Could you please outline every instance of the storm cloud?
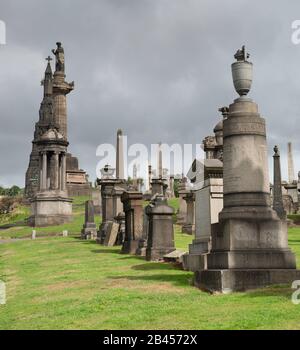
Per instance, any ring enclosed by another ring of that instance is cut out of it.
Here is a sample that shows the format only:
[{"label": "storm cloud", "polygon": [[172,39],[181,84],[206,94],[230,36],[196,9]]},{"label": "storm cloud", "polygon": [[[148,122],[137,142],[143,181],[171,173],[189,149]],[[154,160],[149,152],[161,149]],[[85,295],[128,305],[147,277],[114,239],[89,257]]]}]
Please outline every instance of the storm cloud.
[{"label": "storm cloud", "polygon": [[97,161],[96,149],[99,144],[115,142],[117,128],[121,128],[128,137],[128,143],[143,143],[147,145],[161,141],[167,143],[200,143],[205,136],[211,134],[214,126],[220,119],[218,108],[231,103],[237,97],[232,84],[230,65],[234,61],[233,55],[244,43],[249,50],[254,67],[254,79],[250,96],[258,103],[261,114],[266,118],[270,164],[273,146],[278,143],[281,151],[283,177],[287,177],[286,145],[289,140],[293,143],[295,169],[300,169],[299,117],[300,113],[300,45],[294,45],[291,40],[293,21],[300,18],[300,5],[298,0],[287,1],[255,0],[60,0],[0,0],[0,19],[6,23],[6,45],[0,45],[0,107],[1,115],[0,142],[0,184],[5,186],[16,184],[23,186],[33,137],[34,124],[38,119],[38,111],[42,96],[42,88],[40,84],[46,64],[45,58],[55,46],[56,41],[62,41],[65,50],[67,81],[75,81],[75,90],[68,97],[68,129],[70,145],[69,150],[79,158],[80,164],[94,180]]}]

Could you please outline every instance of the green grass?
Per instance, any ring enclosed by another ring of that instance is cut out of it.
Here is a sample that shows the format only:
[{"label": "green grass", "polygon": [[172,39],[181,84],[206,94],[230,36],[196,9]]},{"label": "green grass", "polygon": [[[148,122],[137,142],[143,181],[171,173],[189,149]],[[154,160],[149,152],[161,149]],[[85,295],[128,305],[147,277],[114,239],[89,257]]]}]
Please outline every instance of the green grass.
[{"label": "green grass", "polygon": [[[300,307],[290,302],[292,290],[288,287],[275,287],[244,293],[237,293],[229,295],[210,295],[191,286],[193,274],[179,269],[170,264],[147,262],[143,258],[119,254],[120,247],[104,247],[88,241],[81,241],[73,237],[64,238],[52,237],[33,241],[29,240],[0,245],[0,278],[7,283],[7,305],[0,305],[0,329],[282,329],[299,329]],[[300,230],[294,228],[289,236],[292,249],[300,256],[299,242]],[[178,232],[175,239],[182,246],[182,238]]]},{"label": "green grass", "polygon": [[[35,240],[22,240],[0,245],[0,279],[6,281],[7,291],[7,305],[0,305],[0,329],[300,329],[300,305],[294,305],[291,301],[292,289],[288,286],[277,286],[244,293],[236,293],[229,295],[211,295],[201,291],[191,285],[193,274],[179,269],[172,264],[147,262],[143,258],[120,254],[120,247],[104,247],[90,241],[82,241],[74,236],[64,237],[48,237]],[[296,254],[298,267],[300,264],[300,228],[289,228],[289,245]],[[180,234],[180,227],[175,227],[176,248],[185,249],[192,240],[192,236]],[[82,225],[83,199],[78,199],[78,205],[75,209],[74,234],[79,235],[79,231],[75,232]]]}]

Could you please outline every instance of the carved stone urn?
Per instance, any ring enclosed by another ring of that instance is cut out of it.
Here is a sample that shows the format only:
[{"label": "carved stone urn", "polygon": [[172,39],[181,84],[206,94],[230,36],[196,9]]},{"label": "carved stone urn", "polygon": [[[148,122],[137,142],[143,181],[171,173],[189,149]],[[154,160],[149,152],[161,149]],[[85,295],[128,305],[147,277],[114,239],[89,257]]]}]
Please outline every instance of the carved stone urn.
[{"label": "carved stone urn", "polygon": [[241,50],[238,50],[234,56],[238,62],[234,62],[231,66],[232,70],[232,76],[235,89],[240,96],[246,96],[250,90],[252,82],[253,68],[252,63],[247,61],[250,55],[246,52],[244,45]]}]

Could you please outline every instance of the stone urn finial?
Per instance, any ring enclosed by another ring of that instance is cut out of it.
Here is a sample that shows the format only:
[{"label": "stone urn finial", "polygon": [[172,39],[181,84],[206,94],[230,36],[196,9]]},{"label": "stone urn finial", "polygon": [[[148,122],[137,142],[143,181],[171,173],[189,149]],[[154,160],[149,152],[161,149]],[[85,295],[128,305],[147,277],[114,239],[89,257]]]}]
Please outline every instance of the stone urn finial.
[{"label": "stone urn finial", "polygon": [[246,51],[245,46],[242,46],[242,49],[239,49],[233,57],[238,60],[231,65],[232,69],[232,73],[233,81],[235,89],[240,96],[246,96],[250,90],[252,82],[253,64],[247,60],[251,56]]},{"label": "stone urn finial", "polygon": [[273,151],[274,149],[274,156],[279,156],[279,149],[277,145],[275,145]]}]

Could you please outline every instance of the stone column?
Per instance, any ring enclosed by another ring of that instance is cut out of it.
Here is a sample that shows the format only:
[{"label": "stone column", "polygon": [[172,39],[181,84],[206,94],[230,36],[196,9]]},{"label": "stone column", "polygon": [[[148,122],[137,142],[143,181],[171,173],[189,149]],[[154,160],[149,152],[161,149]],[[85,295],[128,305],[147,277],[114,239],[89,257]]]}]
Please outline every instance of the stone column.
[{"label": "stone column", "polygon": [[120,128],[117,133],[117,141],[116,160],[116,178],[119,179],[124,179],[124,156],[123,151],[124,153],[123,146],[123,138],[122,131]]},{"label": "stone column", "polygon": [[47,152],[42,152],[42,189],[45,190],[47,189]]},{"label": "stone column", "polygon": [[43,161],[42,156],[43,155],[39,154],[39,189],[40,191],[43,190],[43,171],[42,173],[43,165]]},{"label": "stone column", "polygon": [[281,219],[286,219],[286,213],[284,209],[283,203],[282,190],[281,171],[280,160],[280,155],[279,150],[277,146],[275,146],[274,149],[273,161],[274,163],[274,174],[273,195],[273,208]]},{"label": "stone column", "polygon": [[295,180],[294,169],[293,157],[292,150],[292,143],[290,142],[288,142],[288,174],[288,178],[290,185]]},{"label": "stone column", "polygon": [[60,186],[62,191],[65,191],[66,187],[66,155],[67,154],[63,153],[61,155],[61,186]]},{"label": "stone column", "polygon": [[54,188],[55,190],[59,189],[59,153],[55,151],[53,157],[54,155]]},{"label": "stone column", "polygon": [[170,197],[173,198],[175,197],[174,188],[174,176],[172,175],[170,175],[169,181],[169,185]]}]

